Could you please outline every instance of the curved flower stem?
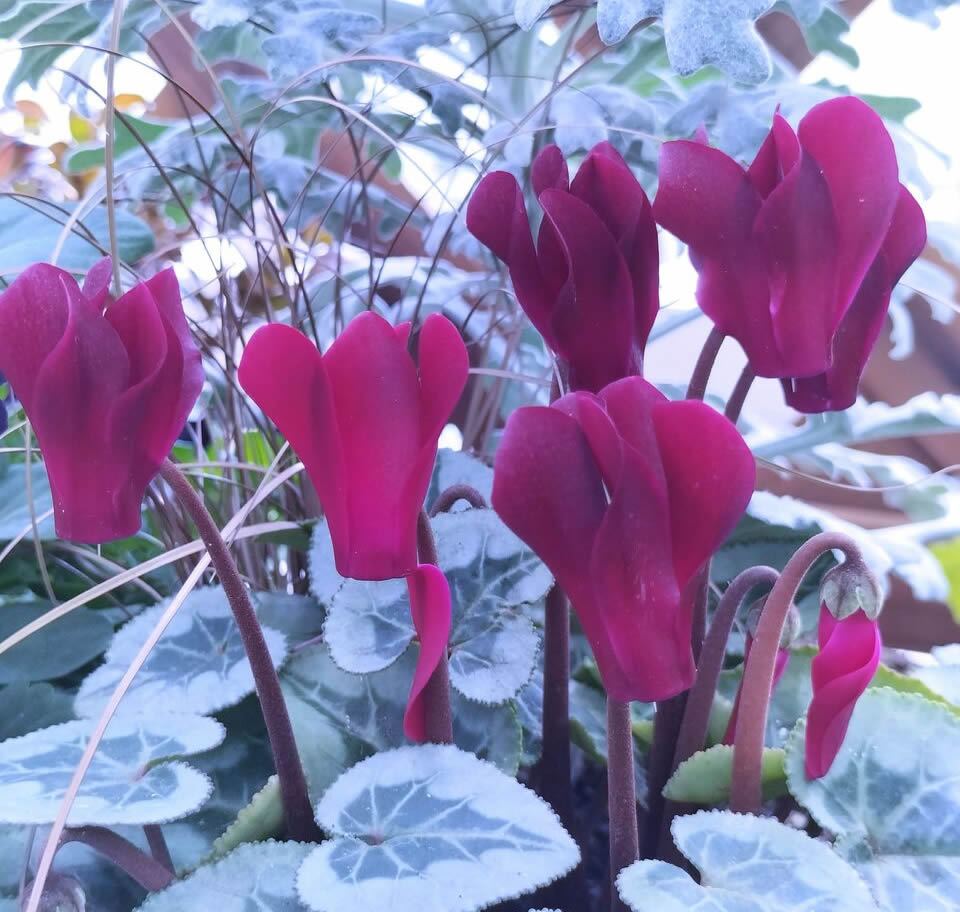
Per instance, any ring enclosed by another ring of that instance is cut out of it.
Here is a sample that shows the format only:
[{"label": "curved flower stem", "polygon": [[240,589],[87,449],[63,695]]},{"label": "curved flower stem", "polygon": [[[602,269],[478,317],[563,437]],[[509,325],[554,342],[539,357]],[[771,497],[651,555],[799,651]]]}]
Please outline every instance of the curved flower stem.
[{"label": "curved flower stem", "polygon": [[175,870],[174,865],[160,824],[148,824],[143,827],[144,831],[151,854],[155,860],[162,864],[171,871]]},{"label": "curved flower stem", "polygon": [[714,325],[711,330],[700,353],[692,374],[687,391],[686,398],[702,400],[706,390],[708,380],[715,361],[725,337]]},{"label": "curved flower stem", "polygon": [[672,766],[673,770],[696,752],[703,749],[715,692],[726,652],[726,644],[736,616],[747,595],[757,586],[764,584],[775,585],[779,575],[775,569],[765,566],[755,566],[742,571],[728,586],[718,604],[700,655],[695,682],[688,694],[686,705],[675,749]]},{"label": "curved flower stem", "polygon": [[438,494],[431,507],[429,515],[433,517],[443,512],[448,512],[457,501],[464,500],[473,508],[482,509],[487,507],[486,501],[481,493],[471,486],[464,484],[454,484]]},{"label": "curved flower stem", "polygon": [[163,889],[171,884],[175,878],[174,872],[159,861],[123,837],[109,829],[98,826],[84,826],[64,829],[59,845],[71,842],[81,842],[112,861],[145,889],[149,891],[155,891]]},{"label": "curved flower stem", "polygon": [[[423,693],[426,720],[425,725],[426,742],[449,744],[453,743],[451,699],[449,679],[447,650],[445,649],[437,666],[424,688]],[[427,513],[421,509],[417,527],[418,555],[420,562],[438,566],[438,557],[435,540]]]},{"label": "curved flower stem", "polygon": [[316,824],[292,727],[277,675],[249,594],[217,526],[188,480],[170,460],[166,460],[159,473],[171,488],[197,526],[233,612],[251,668],[276,767],[284,810],[288,838],[297,841],[319,841],[320,833]]},{"label": "curved flower stem", "polygon": [[749,662],[745,666],[741,690],[740,710],[735,731],[730,806],[734,812],[758,813],[762,803],[762,757],[768,710],[777,654],[784,624],[794,597],[804,576],[819,557],[833,548],[842,551],[847,561],[862,563],[862,557],[855,541],[843,533],[823,532],[806,541],[790,559],[767,598],[754,635]]},{"label": "curved flower stem", "polygon": [[724,414],[733,424],[737,423],[748,393],[756,376],[748,363],[744,368],[727,402]]},{"label": "curved flower stem", "polygon": [[609,844],[612,912],[629,912],[628,907],[620,900],[616,887],[616,878],[620,871],[639,858],[639,845],[634,768],[633,740],[630,704],[607,698],[607,725]]}]

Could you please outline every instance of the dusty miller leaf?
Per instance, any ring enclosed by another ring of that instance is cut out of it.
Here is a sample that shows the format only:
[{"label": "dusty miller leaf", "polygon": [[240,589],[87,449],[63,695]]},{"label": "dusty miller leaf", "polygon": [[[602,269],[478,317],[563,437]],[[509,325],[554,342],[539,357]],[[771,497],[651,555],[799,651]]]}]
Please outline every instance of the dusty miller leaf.
[{"label": "dusty miller leaf", "polygon": [[349,769],[325,794],[317,808],[317,822],[334,837],[313,851],[299,871],[297,886],[302,899],[317,912],[339,912],[345,908],[390,909],[403,912],[442,907],[447,912],[471,912],[530,891],[565,874],[578,862],[580,852],[549,806],[524,786],[485,762],[450,745],[418,745],[380,753]]}]

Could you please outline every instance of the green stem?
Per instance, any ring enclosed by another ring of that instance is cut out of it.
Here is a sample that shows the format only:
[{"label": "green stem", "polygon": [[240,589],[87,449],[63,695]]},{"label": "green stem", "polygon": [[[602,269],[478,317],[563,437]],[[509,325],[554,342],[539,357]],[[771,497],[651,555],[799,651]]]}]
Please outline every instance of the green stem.
[{"label": "green stem", "polygon": [[702,400],[705,394],[709,377],[725,336],[714,326],[711,330],[700,353],[690,380],[686,396],[687,399],[693,399]]},{"label": "green stem", "polygon": [[160,473],[193,520],[206,547],[232,610],[253,675],[256,690],[261,706],[276,767],[284,810],[288,838],[300,842],[319,841],[320,833],[315,820],[292,727],[275,668],[248,592],[216,524],[188,480],[170,460],[165,460]]},{"label": "green stem", "polygon": [[753,639],[749,662],[745,665],[740,697],[740,708],[735,732],[730,807],[735,812],[759,813],[762,803],[762,760],[769,701],[773,683],[777,652],[780,645],[783,628],[793,600],[804,576],[819,557],[833,548],[843,552],[846,560],[862,562],[860,551],[855,541],[843,533],[823,532],[806,541],[792,556],[767,597]]},{"label": "green stem", "polygon": [[607,772],[608,794],[610,873],[611,883],[611,912],[629,912],[628,908],[619,897],[616,886],[616,878],[621,871],[639,858],[639,845],[635,783],[632,724],[630,704],[607,698],[607,749],[608,763]]},{"label": "green stem", "polygon": [[[425,713],[425,729],[426,741],[434,743],[453,744],[452,715],[447,650],[445,649],[437,666],[423,690]],[[438,554],[429,518],[426,512],[421,510],[418,519],[418,557],[420,562],[438,566]]]}]

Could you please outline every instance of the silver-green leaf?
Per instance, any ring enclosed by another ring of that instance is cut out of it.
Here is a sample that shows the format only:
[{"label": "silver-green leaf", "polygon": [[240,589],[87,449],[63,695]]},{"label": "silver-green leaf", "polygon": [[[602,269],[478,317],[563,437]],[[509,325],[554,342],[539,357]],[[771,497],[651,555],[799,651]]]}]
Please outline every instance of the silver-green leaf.
[{"label": "silver-green leaf", "polygon": [[859,699],[840,750],[826,776],[810,781],[804,775],[805,719],[797,724],[786,745],[786,765],[789,790],[823,827],[839,836],[837,847],[869,883],[882,910],[922,909],[926,912],[944,912],[955,909],[960,892],[960,777],[957,764],[960,756],[960,721],[947,706],[917,695],[872,687]]},{"label": "silver-green leaf", "polygon": [[340,912],[344,909],[390,909],[396,912],[417,912],[436,908],[451,912],[471,912],[533,890],[564,875],[578,862],[580,852],[549,806],[534,793],[491,765],[450,745],[419,745],[382,752],[352,767],[327,791],[316,810],[317,821],[333,837],[312,852],[298,872],[298,890],[305,903],[318,912]]},{"label": "silver-green leaf", "polygon": [[269,841],[242,845],[215,863],[202,867],[182,880],[149,897],[135,912],[182,912],[186,910],[215,910],[219,912],[306,912],[306,908],[297,897],[295,883],[297,869],[312,848],[310,844]]},{"label": "silver-green leaf", "polygon": [[[147,659],[120,705],[120,713],[186,712],[208,714],[238,703],[255,689],[253,679],[240,634],[222,587],[197,589],[189,595]],[[94,716],[100,713],[137,653],[168,605],[164,602],[145,611],[128,623],[116,634],[106,656],[106,663],[95,670],[83,681],[75,702],[75,710],[79,716]],[[286,638],[281,632],[263,627],[264,638],[274,664],[280,666],[287,654]]]},{"label": "silver-green leaf", "polygon": [[[203,773],[175,758],[207,751],[221,742],[226,732],[221,724],[207,717],[152,713],[148,718],[118,717],[111,722],[83,782],[68,817],[69,825],[141,825],[171,821],[185,816],[201,806],[210,795],[211,783]],[[52,824],[86,746],[93,723],[86,719],[57,725],[0,743],[0,823]]]},{"label": "silver-green leaf", "polygon": [[678,848],[702,874],[699,885],[685,870],[662,861],[647,860],[636,862],[620,872],[616,883],[621,897],[634,912],[681,912],[836,912],[877,912],[866,886],[853,869],[827,845],[773,819],[722,811],[701,811],[695,814],[675,818],[671,830]]}]

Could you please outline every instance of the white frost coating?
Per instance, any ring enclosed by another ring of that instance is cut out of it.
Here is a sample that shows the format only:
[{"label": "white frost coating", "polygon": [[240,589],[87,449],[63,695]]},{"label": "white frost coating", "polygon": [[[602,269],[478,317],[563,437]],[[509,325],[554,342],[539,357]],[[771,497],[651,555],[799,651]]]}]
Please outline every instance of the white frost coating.
[{"label": "white frost coating", "polygon": [[336,836],[313,851],[300,869],[297,889],[303,901],[319,912],[340,912],[344,909],[389,909],[393,912],[473,912],[510,897],[521,895],[564,875],[576,865],[581,853],[550,807],[534,793],[492,765],[450,745],[418,745],[381,752],[349,769],[326,791],[316,810],[317,823]]}]

